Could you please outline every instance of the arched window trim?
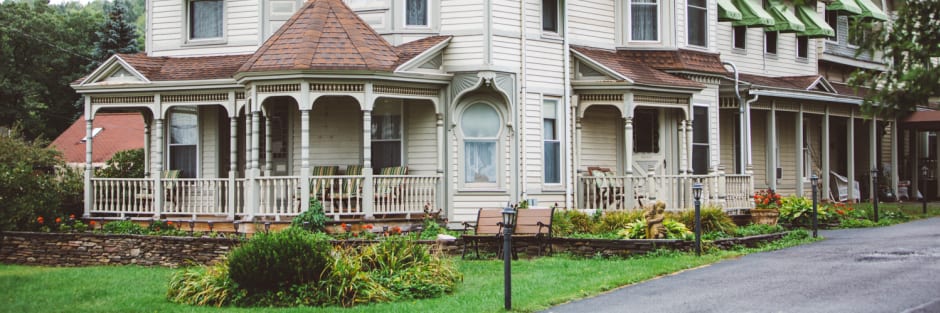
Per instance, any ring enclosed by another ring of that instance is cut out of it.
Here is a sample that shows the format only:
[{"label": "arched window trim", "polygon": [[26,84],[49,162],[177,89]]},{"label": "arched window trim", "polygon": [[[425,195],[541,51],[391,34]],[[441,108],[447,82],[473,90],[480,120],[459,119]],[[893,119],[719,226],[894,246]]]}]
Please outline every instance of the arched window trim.
[{"label": "arched window trim", "polygon": [[[457,125],[459,160],[458,168],[459,176],[458,180],[462,189],[471,190],[486,190],[488,191],[497,190],[504,185],[504,179],[502,173],[505,166],[503,154],[504,150],[504,124],[505,116],[499,107],[488,101],[484,100],[472,100],[461,106],[457,113]],[[493,142],[495,145],[494,150],[493,161],[495,170],[494,175],[495,181],[491,182],[468,182],[467,175],[467,163],[468,159],[467,148],[467,142]],[[469,138],[464,134],[463,123],[464,116],[468,110],[478,104],[487,106],[495,112],[498,119],[498,130],[495,136],[491,137],[477,137]]]}]

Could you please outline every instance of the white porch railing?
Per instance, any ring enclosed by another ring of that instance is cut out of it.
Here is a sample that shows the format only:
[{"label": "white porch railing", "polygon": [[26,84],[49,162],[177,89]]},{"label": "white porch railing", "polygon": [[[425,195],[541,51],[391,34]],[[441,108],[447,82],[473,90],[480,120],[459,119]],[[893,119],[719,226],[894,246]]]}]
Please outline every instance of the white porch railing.
[{"label": "white porch railing", "polygon": [[301,206],[300,177],[294,176],[279,176],[277,177],[261,177],[256,179],[260,190],[259,195],[259,206],[254,215],[259,216],[267,216],[274,217],[277,221],[283,216],[294,216],[306,210],[306,206]]},{"label": "white porch railing", "polygon": [[170,179],[164,180],[163,184],[165,189],[164,208],[161,213],[171,215],[192,215],[194,219],[196,215],[229,215],[229,210],[228,206],[229,198],[229,179],[223,178],[187,178],[185,179]]},{"label": "white porch railing", "polygon": [[343,175],[341,176],[315,176],[310,178],[310,183],[311,197],[315,197],[320,200],[324,211],[327,216],[337,220],[341,217],[348,216],[359,216],[363,214],[362,204],[364,176],[360,175]]},{"label": "white porch railing", "polygon": [[138,178],[140,179],[118,178],[92,178],[92,183],[93,205],[90,213],[106,215],[115,215],[122,218],[127,214],[137,215],[154,213],[153,200],[152,193],[154,180],[150,179]]},{"label": "white porch railing", "polygon": [[580,177],[578,188],[579,206],[584,209],[619,210],[638,208],[641,200],[644,205],[662,201],[667,204],[667,209],[674,210],[691,209],[695,203],[691,193],[691,185],[697,182],[703,184],[702,202],[703,206],[719,206],[727,210],[733,209],[750,208],[751,186],[751,177],[744,175],[653,175],[651,176],[605,176],[601,177],[587,176]]},{"label": "white porch railing", "polygon": [[391,175],[386,176],[375,176],[373,185],[374,205],[374,214],[378,215],[397,214],[404,214],[409,218],[414,214],[422,214],[426,205],[433,209],[438,208],[438,194],[437,192],[440,181],[440,176]]}]

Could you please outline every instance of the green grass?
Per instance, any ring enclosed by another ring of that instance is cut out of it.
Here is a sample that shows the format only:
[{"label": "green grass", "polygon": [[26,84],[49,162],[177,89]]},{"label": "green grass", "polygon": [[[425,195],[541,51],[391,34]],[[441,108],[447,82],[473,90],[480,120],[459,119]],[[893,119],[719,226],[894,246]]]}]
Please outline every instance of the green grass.
[{"label": "green grass", "polygon": [[[337,308],[226,308],[195,307],[170,303],[165,297],[169,277],[174,270],[165,268],[128,266],[118,267],[55,268],[8,265],[0,265],[0,312],[410,312],[503,312],[503,279],[502,262],[495,260],[478,260],[466,261],[457,259],[457,263],[465,278],[454,294],[435,299],[367,305],[349,309]],[[778,241],[764,248],[729,251],[713,251],[700,257],[687,253],[661,251],[647,256],[624,259],[578,258],[559,256],[513,261],[513,306],[515,311],[530,312],[544,309],[556,304],[589,296],[630,284],[739,256],[743,254],[787,247],[812,241],[805,238]]]}]

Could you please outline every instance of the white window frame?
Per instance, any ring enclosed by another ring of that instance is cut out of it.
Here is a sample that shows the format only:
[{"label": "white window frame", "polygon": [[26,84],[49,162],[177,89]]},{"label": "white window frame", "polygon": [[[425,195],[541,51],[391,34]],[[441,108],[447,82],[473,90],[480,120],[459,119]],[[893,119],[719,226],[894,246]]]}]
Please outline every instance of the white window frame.
[{"label": "white window frame", "polygon": [[[176,146],[195,146],[195,167],[196,171],[192,177],[199,178],[201,174],[201,144],[202,134],[200,124],[201,115],[200,113],[199,106],[175,106],[169,108],[164,131],[164,165],[164,170],[170,169],[172,163],[171,158],[172,158],[171,147]],[[191,108],[195,110],[196,122],[196,142],[194,145],[184,144],[172,144],[172,115],[176,109],[180,109],[182,108],[186,109]],[[183,175],[188,176],[185,172]]]},{"label": "white window frame", "polygon": [[829,23],[828,19],[830,12],[829,10],[826,10],[824,14],[824,20],[829,26],[833,28],[834,32],[834,37],[825,37],[825,41],[834,44],[838,44],[839,14],[834,12],[832,13],[835,17],[835,21],[833,23]]},{"label": "white window frame", "polygon": [[[505,116],[495,104],[485,100],[474,100],[467,103],[460,108],[456,117],[459,122],[457,127],[458,137],[458,145],[460,162],[458,166],[459,172],[458,180],[462,190],[473,191],[500,191],[504,181],[503,169],[505,160],[503,154],[504,149],[502,137],[504,134]],[[466,161],[467,163],[466,144],[469,141],[495,141],[495,182],[467,182]],[[463,116],[468,109],[476,104],[480,104],[488,106],[497,113],[499,129],[495,137],[479,138],[468,139],[463,132]]]},{"label": "white window frame", "polygon": [[[184,8],[183,27],[185,32],[184,39],[184,43],[190,45],[215,44],[223,44],[226,42],[227,30],[227,16],[226,11],[227,4],[225,0],[184,0],[183,3]],[[192,25],[193,25],[191,4],[197,1],[217,1],[221,2],[221,33],[219,37],[197,38],[192,38]]]},{"label": "white window frame", "polygon": [[412,25],[408,24],[408,8],[409,0],[402,0],[402,24],[404,28],[419,29],[426,29],[431,27],[431,19],[432,15],[431,0],[424,0],[426,10],[425,15],[425,20],[426,24],[418,24]]},{"label": "white window frame", "polygon": [[[746,52],[747,48],[747,36],[748,28],[745,26],[732,26],[731,35],[732,33],[731,40],[731,47],[733,51],[742,52]],[[740,28],[744,30],[743,35],[743,39],[744,47],[737,47],[736,44],[737,36],[738,38],[736,29]]]},{"label": "white window frame", "polygon": [[564,13],[563,10],[563,0],[555,0],[556,11],[555,22],[555,30],[553,31],[544,29],[544,15],[545,13],[544,8],[546,4],[546,0],[542,0],[540,4],[540,19],[541,33],[552,36],[561,36],[563,27],[564,27],[563,22]]},{"label": "white window frame", "polygon": [[[779,39],[780,33],[775,31],[771,32],[764,31],[764,36],[764,50],[763,48],[764,55],[768,55],[777,56],[779,53]],[[774,40],[774,52],[769,52],[768,49],[768,42],[769,44],[768,35],[768,34],[772,33],[775,33]]]},{"label": "white window frame", "polygon": [[[807,61],[809,57],[809,51],[810,38],[803,36],[796,36],[795,41],[795,47],[796,51],[795,52],[796,60],[803,62]],[[802,46],[805,50],[805,56],[800,56],[801,50],[800,51],[801,46],[800,41],[802,40],[806,40],[806,44]]]},{"label": "white window frame", "polygon": [[663,0],[655,0],[657,25],[656,34],[656,40],[634,40],[632,35],[632,16],[633,0],[626,0],[626,15],[624,19],[626,20],[626,28],[625,26],[626,33],[624,37],[627,39],[627,42],[645,43],[658,43],[662,42],[662,28],[663,24],[662,3]]},{"label": "white window frame", "polygon": [[[705,121],[706,140],[704,143],[695,141],[695,133],[694,135],[696,119],[692,119],[692,125],[688,126],[692,128],[693,134],[691,144],[693,153],[689,153],[693,157],[695,157],[694,152],[696,146],[704,146],[706,150],[706,162],[705,175],[709,172],[711,165],[711,155],[712,151],[710,143],[711,143],[711,122],[710,118],[712,113],[709,105],[697,103],[693,105],[692,116],[695,117],[696,109],[705,109]],[[693,167],[691,170],[694,174],[695,170],[693,160],[690,165]]]},{"label": "white window frame", "polygon": [[[545,186],[561,187],[565,183],[564,174],[565,162],[564,157],[565,146],[563,138],[565,133],[564,124],[564,106],[560,98],[543,96],[542,101],[542,127],[541,132],[542,136],[543,160],[542,181]],[[546,170],[544,152],[545,146],[549,143],[558,143],[558,182],[546,182]],[[555,139],[551,140],[545,139],[544,121],[546,120],[546,114],[545,106],[547,102],[554,102],[555,108],[554,116],[555,127],[554,125],[555,135]]]},{"label": "white window frame", "polygon": [[[705,7],[694,6],[687,0],[686,3],[686,20],[685,18],[686,26],[686,43],[688,46],[700,48],[708,48],[709,38],[709,33],[708,29],[709,23],[709,19],[708,0],[701,0],[705,2]],[[690,22],[689,13],[692,7],[704,10],[705,14],[704,25],[700,25],[705,31],[704,45],[691,44],[691,35],[692,33],[690,29],[692,26]]]},{"label": "white window frame", "polygon": [[[404,106],[402,102],[398,102],[390,105],[396,105],[398,108],[399,128],[398,139],[375,139],[370,136],[370,140],[372,143],[379,142],[392,142],[396,141],[399,142],[399,155],[400,164],[397,166],[405,166],[406,162],[405,155],[405,129]],[[372,120],[374,123],[376,120],[375,110],[372,111],[373,115]],[[373,164],[376,162],[373,158]]]}]

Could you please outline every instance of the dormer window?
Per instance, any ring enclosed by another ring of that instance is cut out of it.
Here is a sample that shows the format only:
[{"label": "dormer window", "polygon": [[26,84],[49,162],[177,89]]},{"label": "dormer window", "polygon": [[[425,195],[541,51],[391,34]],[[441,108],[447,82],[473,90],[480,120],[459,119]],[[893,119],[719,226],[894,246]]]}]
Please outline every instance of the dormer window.
[{"label": "dormer window", "polygon": [[223,0],[188,0],[188,28],[189,40],[197,41],[201,40],[222,39],[223,35],[223,14],[224,4]]},{"label": "dormer window", "polygon": [[659,41],[659,9],[658,0],[629,0],[629,15],[630,35],[629,37],[631,41]]},{"label": "dormer window", "polygon": [[405,16],[406,26],[420,26],[425,27],[429,26],[429,5],[428,0],[405,0]]}]

